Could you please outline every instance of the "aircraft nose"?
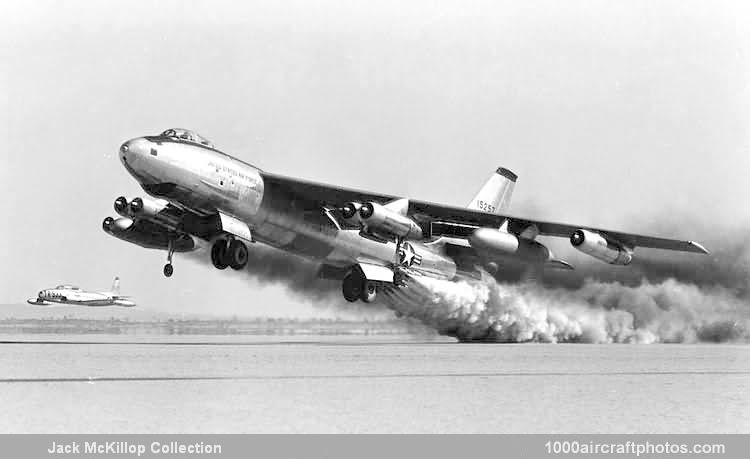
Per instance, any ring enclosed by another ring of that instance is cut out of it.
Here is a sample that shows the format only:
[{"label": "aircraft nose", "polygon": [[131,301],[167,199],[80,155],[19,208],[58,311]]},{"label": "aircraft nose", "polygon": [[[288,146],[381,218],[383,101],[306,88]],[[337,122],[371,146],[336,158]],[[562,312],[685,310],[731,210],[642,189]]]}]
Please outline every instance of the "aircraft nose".
[{"label": "aircraft nose", "polygon": [[123,164],[128,165],[149,154],[150,148],[150,142],[144,138],[136,138],[127,141],[121,145],[119,152],[120,159]]}]

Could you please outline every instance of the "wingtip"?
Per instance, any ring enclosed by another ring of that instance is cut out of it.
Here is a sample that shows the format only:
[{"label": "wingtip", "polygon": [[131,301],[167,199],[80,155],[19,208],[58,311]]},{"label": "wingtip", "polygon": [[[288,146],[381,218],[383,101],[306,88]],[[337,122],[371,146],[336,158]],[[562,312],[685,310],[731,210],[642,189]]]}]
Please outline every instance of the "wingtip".
[{"label": "wingtip", "polygon": [[710,251],[705,248],[704,246],[697,242],[693,241],[688,241],[688,244],[696,248],[701,253],[706,254],[710,254]]}]

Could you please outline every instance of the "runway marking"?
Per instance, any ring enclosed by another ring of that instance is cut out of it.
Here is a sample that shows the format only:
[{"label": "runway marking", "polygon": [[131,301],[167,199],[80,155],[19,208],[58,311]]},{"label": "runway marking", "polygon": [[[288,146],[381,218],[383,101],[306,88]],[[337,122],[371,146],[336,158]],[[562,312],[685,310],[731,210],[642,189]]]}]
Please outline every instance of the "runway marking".
[{"label": "runway marking", "polygon": [[492,373],[424,373],[357,375],[258,375],[220,376],[170,376],[96,377],[8,378],[0,379],[0,383],[50,383],[83,382],[89,383],[104,382],[145,382],[168,381],[211,381],[234,380],[275,380],[334,379],[389,379],[412,378],[469,378],[484,377],[488,378],[541,376],[543,377],[582,376],[649,376],[672,375],[739,375],[750,376],[750,371],[741,371],[687,370],[689,371],[595,372],[514,372]]}]

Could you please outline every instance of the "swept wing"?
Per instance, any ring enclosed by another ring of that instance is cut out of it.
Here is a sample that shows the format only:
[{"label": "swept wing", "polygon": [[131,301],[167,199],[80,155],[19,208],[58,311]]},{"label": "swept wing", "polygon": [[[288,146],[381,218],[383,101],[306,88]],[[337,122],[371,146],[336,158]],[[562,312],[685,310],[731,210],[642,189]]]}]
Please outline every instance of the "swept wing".
[{"label": "swept wing", "polygon": [[[469,231],[481,227],[491,227],[498,228],[507,223],[508,232],[518,235],[529,234],[569,238],[579,229],[596,232],[607,238],[617,241],[630,248],[643,247],[699,253],[709,253],[706,249],[697,242],[686,240],[679,240],[615,231],[588,226],[549,222],[507,215],[492,214],[479,211],[416,200],[410,200],[408,214],[416,221],[424,225],[444,223],[453,224]],[[365,202],[370,201],[384,203],[401,198],[391,195],[338,187],[264,172],[263,177],[266,184],[283,189],[288,193],[310,201],[313,205],[324,207],[339,207],[350,201]]]}]

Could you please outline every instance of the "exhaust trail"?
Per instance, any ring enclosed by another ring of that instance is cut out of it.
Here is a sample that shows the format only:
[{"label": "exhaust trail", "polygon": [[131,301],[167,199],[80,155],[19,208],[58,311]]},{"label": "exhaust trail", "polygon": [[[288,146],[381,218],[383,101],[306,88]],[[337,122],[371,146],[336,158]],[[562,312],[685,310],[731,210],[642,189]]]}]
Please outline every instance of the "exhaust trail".
[{"label": "exhaust trail", "polygon": [[[385,318],[390,314],[382,306],[378,308],[376,304],[350,303],[344,300],[341,291],[341,281],[321,278],[319,276],[320,264],[275,248],[259,244],[254,244],[248,247],[248,262],[246,268],[238,273],[234,273],[231,268],[227,268],[227,272],[242,276],[249,281],[263,285],[280,285],[289,291],[294,297],[320,309],[333,308],[347,316],[351,314],[357,316],[363,316],[369,319]],[[211,263],[209,255],[206,250],[200,250],[185,255],[193,260],[206,265],[211,269],[215,269]]]},{"label": "exhaust trail", "polygon": [[[412,278],[401,297],[387,296],[388,306],[403,315],[417,319],[446,335],[453,336],[462,341],[517,342],[651,343],[660,342],[750,342],[750,307],[730,290],[722,287],[703,288],[671,279],[658,283],[644,282],[633,287],[616,282],[602,282],[588,279],[579,289],[549,288],[534,283],[522,284],[499,283],[486,274],[482,280],[443,281],[420,276]],[[421,296],[422,301],[404,300],[410,296]]]},{"label": "exhaust trail", "polygon": [[[320,265],[311,261],[283,251],[259,244],[254,244],[248,247],[248,262],[246,268],[242,270],[241,275],[265,285],[274,284],[282,285],[295,295],[314,302],[337,302],[342,299],[340,282],[318,278],[318,273]],[[198,262],[209,266],[213,269],[207,250],[200,250],[187,255]],[[233,271],[228,267],[227,272]]]},{"label": "exhaust trail", "polygon": [[[399,317],[421,323],[441,333],[465,341],[502,342],[667,343],[724,342],[750,342],[750,236],[741,231],[719,231],[705,233],[720,234],[724,239],[705,242],[713,254],[706,256],[639,250],[632,264],[626,267],[610,266],[593,259],[576,263],[576,272],[548,271],[536,282],[520,282],[510,267],[495,278],[485,272],[481,280],[463,279],[448,281],[421,276],[412,277],[405,288],[382,288],[376,304],[348,303],[341,297],[341,281],[321,279],[318,275],[320,265],[283,251],[258,245],[251,247],[249,265],[241,274],[253,282],[282,285],[297,297],[315,306],[332,307],[348,314],[385,317],[389,314],[384,305]],[[210,264],[205,253],[196,253],[195,258]],[[667,229],[659,233],[675,233]]]},{"label": "exhaust trail", "polygon": [[549,287],[581,288],[587,278],[607,282],[619,282],[631,286],[638,286],[644,279],[655,284],[671,279],[701,287],[723,287],[734,292],[738,298],[750,299],[750,231],[743,233],[724,233],[728,239],[710,241],[706,244],[712,252],[708,255],[692,255],[662,251],[636,250],[636,255],[632,263],[626,267],[611,266],[592,260],[585,259],[584,263],[576,263],[576,269],[572,272],[549,272],[544,275],[543,284]]},{"label": "exhaust trail", "polygon": [[[402,315],[415,318],[443,334],[453,336],[463,341],[514,342],[652,343],[659,342],[750,342],[750,233],[741,228],[716,230],[714,226],[697,232],[716,236],[711,240],[704,241],[712,252],[708,257],[660,251],[638,250],[632,264],[625,267],[612,266],[584,257],[573,272],[547,271],[538,282],[521,283],[521,271],[510,266],[495,278],[484,272],[481,281],[470,279],[444,281],[414,276],[407,288],[411,292],[386,296],[388,307]],[[658,234],[676,234],[685,227],[700,228],[701,224],[682,221],[678,228],[662,224],[652,230]]]}]

